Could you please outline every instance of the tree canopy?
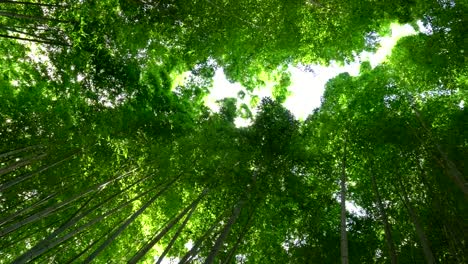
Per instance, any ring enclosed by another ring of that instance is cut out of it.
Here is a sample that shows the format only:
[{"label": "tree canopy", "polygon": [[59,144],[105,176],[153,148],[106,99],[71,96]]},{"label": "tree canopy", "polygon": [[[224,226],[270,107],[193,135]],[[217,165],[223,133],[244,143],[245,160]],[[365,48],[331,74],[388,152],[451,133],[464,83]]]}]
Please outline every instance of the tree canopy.
[{"label": "tree canopy", "polygon": [[[79,0],[0,0],[0,263],[169,263],[315,263],[466,263],[468,144],[468,30],[468,2],[461,0],[414,0],[410,1],[356,0],[241,0],[237,1],[217,0]],[[287,66],[352,62],[361,51],[376,51],[380,39],[394,22],[425,26],[425,31],[400,39],[385,62],[374,68],[364,61],[358,76],[342,73],[327,82],[321,105],[302,122],[283,106],[291,82]],[[265,84],[264,75],[279,78],[272,98],[262,98],[257,104],[237,106],[245,94],[219,101],[220,112],[212,111],[203,103],[213,85],[214,71],[223,68],[229,81],[241,83],[250,93]],[[253,118],[250,127],[235,127],[235,117]],[[191,72],[184,84],[176,81],[183,72]]]}]

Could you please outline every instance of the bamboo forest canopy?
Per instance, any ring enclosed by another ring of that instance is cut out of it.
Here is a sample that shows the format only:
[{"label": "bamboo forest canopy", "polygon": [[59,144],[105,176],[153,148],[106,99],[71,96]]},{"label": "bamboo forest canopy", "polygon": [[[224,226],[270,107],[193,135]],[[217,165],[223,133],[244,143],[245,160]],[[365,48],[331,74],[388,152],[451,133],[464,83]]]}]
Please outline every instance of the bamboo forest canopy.
[{"label": "bamboo forest canopy", "polygon": [[[237,0],[80,0],[0,0],[0,263],[170,263],[299,263],[467,263],[468,136],[468,3],[464,0]],[[321,105],[302,122],[283,106],[290,84],[289,65],[350,63],[363,51],[375,51],[379,46],[379,38],[388,33],[391,23],[423,25],[427,30],[400,39],[385,62],[373,68],[365,61],[356,77],[343,73],[328,81]],[[273,96],[238,105],[246,93],[219,101],[220,112],[212,111],[203,103],[213,85],[215,70],[223,69],[229,81],[241,83],[248,94],[265,85],[264,76],[278,76]],[[253,118],[251,126],[239,128],[234,125],[235,117]],[[184,71],[191,73],[184,83],[176,81]]]}]

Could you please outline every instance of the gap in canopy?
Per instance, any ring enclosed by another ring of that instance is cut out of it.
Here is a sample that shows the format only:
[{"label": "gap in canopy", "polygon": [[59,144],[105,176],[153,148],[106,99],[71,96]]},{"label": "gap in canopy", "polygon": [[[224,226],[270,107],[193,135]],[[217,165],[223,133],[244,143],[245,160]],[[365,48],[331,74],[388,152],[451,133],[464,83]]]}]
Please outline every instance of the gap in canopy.
[{"label": "gap in canopy", "polygon": [[[390,25],[391,32],[390,36],[383,36],[378,38],[379,43],[379,47],[375,53],[363,52],[356,56],[354,61],[350,63],[342,65],[332,61],[329,66],[317,65],[289,65],[288,70],[291,75],[291,84],[288,88],[290,94],[287,98],[283,105],[294,114],[297,119],[304,120],[312,113],[314,109],[319,108],[321,104],[321,100],[327,82],[341,73],[347,72],[351,75],[355,76],[359,75],[361,63],[367,61],[374,67],[382,63],[391,53],[392,49],[400,38],[419,33],[409,24],[402,25],[394,23]],[[210,108],[212,112],[219,112],[220,107],[218,101],[227,98],[237,98],[237,103],[238,109],[242,103],[250,106],[254,117],[256,113],[256,107],[262,98],[267,97],[272,97],[273,87],[278,83],[272,82],[266,82],[264,86],[256,89],[252,92],[247,91],[241,84],[228,81],[222,68],[216,70],[213,80],[213,86],[210,91],[209,95],[205,98],[205,105]],[[245,118],[237,117],[234,124],[238,127],[244,127],[249,126],[252,122],[252,118]],[[427,34],[431,31],[418,21],[418,31],[422,33]],[[241,91],[243,95],[243,99],[238,96]]]}]

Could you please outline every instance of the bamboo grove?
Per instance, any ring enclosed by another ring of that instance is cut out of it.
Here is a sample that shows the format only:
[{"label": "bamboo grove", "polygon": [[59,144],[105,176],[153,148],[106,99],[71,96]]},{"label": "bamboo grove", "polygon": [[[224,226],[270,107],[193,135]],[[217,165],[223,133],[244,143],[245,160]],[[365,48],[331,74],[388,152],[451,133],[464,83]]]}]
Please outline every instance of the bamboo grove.
[{"label": "bamboo grove", "polygon": [[[468,3],[463,0],[364,1],[274,0],[164,0],[0,1],[0,263],[168,263],[310,263],[466,263],[468,131]],[[362,51],[376,51],[381,36],[388,34],[390,23],[424,25],[425,30],[400,39],[385,62],[373,68],[368,62],[363,62],[358,77],[343,73],[328,81],[320,106],[305,120],[298,120],[283,106],[290,82],[287,67],[350,62]],[[213,84],[214,71],[222,67],[229,81],[242,83],[249,93],[264,85],[264,75],[279,77],[271,98],[256,99],[239,106],[235,97],[219,101],[220,112],[213,112],[203,103]],[[235,127],[235,117],[252,118],[251,126]],[[187,70],[192,74],[182,85],[176,78]],[[346,204],[354,204],[359,210],[350,210]]]}]

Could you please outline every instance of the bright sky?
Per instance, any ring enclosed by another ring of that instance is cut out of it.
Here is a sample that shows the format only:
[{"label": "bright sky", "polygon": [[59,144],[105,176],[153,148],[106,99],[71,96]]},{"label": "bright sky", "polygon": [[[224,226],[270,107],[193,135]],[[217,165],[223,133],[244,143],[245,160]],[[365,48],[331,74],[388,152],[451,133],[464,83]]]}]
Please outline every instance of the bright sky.
[{"label": "bright sky", "polygon": [[[292,83],[289,89],[291,94],[283,105],[292,112],[297,119],[305,120],[314,109],[319,107],[321,103],[321,96],[323,95],[326,82],[341,73],[347,72],[354,76],[359,75],[360,61],[369,61],[373,67],[383,62],[390,53],[399,38],[417,33],[410,25],[405,25],[391,24],[391,35],[386,37],[381,37],[380,46],[376,53],[362,52],[353,63],[341,66],[333,62],[330,66],[310,65],[312,72],[306,72],[296,67],[290,66],[291,78]],[[210,94],[205,101],[206,105],[213,111],[218,112],[219,108],[215,101],[229,97],[237,97],[238,92],[245,89],[238,83],[230,83],[226,78],[222,69],[218,69],[215,74],[214,79],[214,84]],[[271,96],[272,90],[274,83],[269,83],[265,87],[258,89],[253,93],[261,98],[267,96]],[[236,118],[236,126],[248,126],[251,121],[240,118]],[[245,103],[249,105],[251,97],[247,94],[243,100],[238,99],[238,104]],[[254,113],[256,109],[252,109]]]}]

